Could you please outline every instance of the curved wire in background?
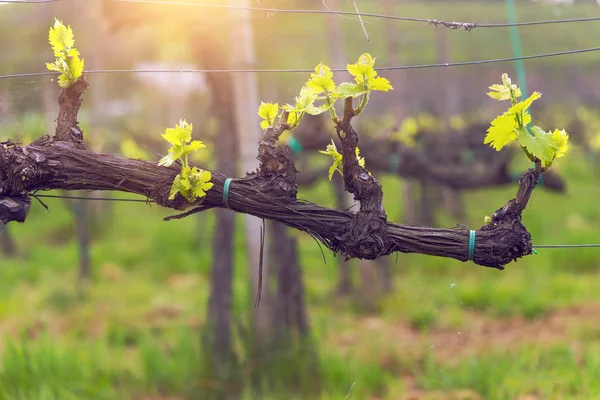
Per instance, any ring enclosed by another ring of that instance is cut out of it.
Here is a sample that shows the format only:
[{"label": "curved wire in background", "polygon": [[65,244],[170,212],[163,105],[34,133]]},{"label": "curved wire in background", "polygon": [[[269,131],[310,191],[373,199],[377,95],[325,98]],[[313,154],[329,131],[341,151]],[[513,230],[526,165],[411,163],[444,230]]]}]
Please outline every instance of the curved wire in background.
[{"label": "curved wire in background", "polygon": [[[284,9],[259,7],[216,4],[203,4],[180,1],[148,0],[114,0],[120,2],[152,4],[179,6],[186,6],[212,8],[236,9],[263,12],[274,13],[315,14],[332,14],[340,16],[370,17],[374,18],[387,19],[409,22],[425,23],[436,26],[443,26],[450,29],[462,29],[469,31],[475,28],[499,28],[515,26],[530,26],[581,22],[600,21],[600,16],[553,20],[528,21],[524,22],[504,23],[486,23],[446,21],[442,19],[429,19],[413,17],[406,17],[373,13],[342,11],[328,9],[322,10]],[[58,2],[63,0],[0,0],[0,4],[32,4]]]},{"label": "curved wire in background", "polygon": [[564,23],[585,22],[600,20],[600,16],[596,17],[589,17],[555,20],[530,21],[526,22],[506,23],[487,23],[465,22],[452,22],[443,20],[408,17],[371,13],[355,12],[331,10],[313,10],[283,9],[247,6],[241,6],[218,4],[203,4],[180,1],[148,0],[115,0],[119,2],[139,3],[182,6],[187,6],[211,8],[239,9],[271,13],[323,14],[327,14],[344,15],[362,17],[368,17],[397,20],[401,21],[425,23],[437,26],[444,26],[451,29],[464,29],[468,31],[478,27],[485,28],[495,28],[515,26],[528,26],[552,24]]}]

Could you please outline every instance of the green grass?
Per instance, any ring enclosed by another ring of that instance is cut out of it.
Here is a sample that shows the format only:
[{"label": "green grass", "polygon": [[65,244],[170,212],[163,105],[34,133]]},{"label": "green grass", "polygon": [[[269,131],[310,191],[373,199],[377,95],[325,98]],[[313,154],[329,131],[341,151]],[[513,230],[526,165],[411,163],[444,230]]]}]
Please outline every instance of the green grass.
[{"label": "green grass", "polygon": [[[0,330],[6,339],[0,345],[1,361],[0,384],[1,399],[90,398],[134,398],[143,394],[190,396],[190,387],[197,377],[202,358],[197,328],[204,320],[210,269],[210,231],[214,223],[212,213],[167,223],[160,220],[169,211],[138,204],[116,204],[101,236],[93,240],[94,283],[82,294],[76,288],[77,247],[70,232],[72,217],[59,200],[48,200],[50,214],[34,203],[27,224],[8,226],[16,240],[21,257],[3,260],[0,272]],[[573,362],[560,342],[556,350],[547,350],[544,345],[517,345],[511,354],[489,352],[484,358],[463,359],[459,355],[438,359],[429,346],[439,332],[467,332],[475,321],[521,316],[530,321],[571,305],[600,303],[597,254],[595,249],[545,250],[510,265],[502,272],[452,260],[415,255],[401,255],[394,265],[395,291],[381,302],[377,313],[370,315],[356,313],[353,301],[330,302],[338,271],[331,253],[324,253],[328,264],[323,264],[321,252],[311,238],[301,234],[301,257],[311,320],[319,350],[324,398],[362,398],[400,395],[407,387],[406,374],[413,376],[424,390],[471,388],[487,398],[504,398],[534,390],[581,398],[598,392],[591,375],[599,362],[593,357],[553,384],[544,381],[571,368]],[[595,229],[600,212],[595,203],[600,191],[585,161],[574,152],[561,166],[561,173],[568,177],[569,193],[563,197],[537,189],[523,218],[536,243],[596,242],[599,237]],[[466,194],[467,221],[451,221],[450,216],[441,216],[449,225],[460,222],[476,228],[488,214],[514,195],[515,186]],[[248,294],[247,272],[243,254],[243,238],[239,230],[236,236],[235,309],[243,310]],[[386,208],[392,218],[401,218],[400,185],[393,177],[383,177]],[[327,205],[332,202],[330,185],[325,181],[310,190],[302,189],[301,196]],[[569,335],[579,338],[585,346],[592,346],[598,332],[583,321]],[[278,370],[283,374],[287,360]],[[501,385],[507,375],[509,384]]]},{"label": "green grass", "polygon": [[586,399],[597,398],[600,393],[600,357],[598,357],[598,344],[593,344],[577,347],[560,344],[544,349],[534,347],[516,350],[509,354],[503,353],[491,354],[481,358],[469,358],[456,367],[444,367],[431,362],[426,362],[422,377],[419,379],[424,388],[431,390],[474,389],[487,400],[514,399],[529,395],[547,399]]},{"label": "green grass", "polygon": [[[76,288],[78,253],[72,217],[62,201],[47,199],[49,214],[35,201],[26,224],[8,226],[18,245],[19,257],[0,261],[0,399],[140,399],[144,396],[196,398],[215,382],[206,379],[199,327],[205,322],[211,267],[211,233],[215,223],[212,211],[168,223],[160,220],[173,212],[141,204],[115,203],[109,217],[103,216],[92,244],[93,284],[83,293]],[[399,398],[416,384],[420,391],[472,389],[487,399],[501,399],[533,394],[543,398],[599,398],[598,328],[583,316],[551,343],[537,342],[531,333],[511,344],[510,352],[490,346],[482,355],[464,355],[458,337],[486,337],[476,328],[495,323],[532,324],[570,306],[588,304],[600,306],[598,249],[540,249],[538,254],[510,264],[501,272],[458,261],[412,254],[399,256],[394,268],[394,293],[380,300],[374,313],[357,312],[357,301],[366,289],[358,285],[353,299],[334,299],[338,263],[327,250],[324,264],[320,249],[308,235],[299,234],[308,308],[318,352],[323,399]],[[573,151],[557,168],[567,179],[569,194],[559,196],[537,188],[523,218],[536,244],[600,242],[597,176],[579,153]],[[328,62],[330,52],[323,42],[322,16],[280,15],[266,21],[257,35],[259,68],[307,68],[321,61]],[[395,22],[403,60],[388,60],[382,39],[366,42],[357,23],[344,20],[345,48],[350,61],[366,50],[378,58],[378,65],[435,63],[435,29],[426,25]],[[520,28],[525,55],[596,46],[598,23]],[[410,2],[399,4],[397,15],[462,21],[505,22],[503,2]],[[447,31],[454,61],[511,56],[507,29],[478,29],[474,32]],[[444,214],[439,216],[444,227],[462,223],[477,229],[487,216],[515,195],[516,186],[466,193],[467,217],[459,222]],[[239,315],[249,302],[249,282],[242,229],[238,229],[235,239],[234,308]],[[402,184],[393,176],[378,176],[383,183],[386,209],[391,220],[402,220]],[[260,75],[280,87],[289,102],[308,75]],[[598,59],[598,52],[579,56],[530,61],[531,66],[593,65]],[[32,114],[20,123],[5,124],[2,136],[44,130],[44,121]],[[519,2],[519,20],[554,19],[552,7]],[[333,204],[331,185],[324,180],[309,190],[301,189],[301,197],[328,205]],[[306,360],[282,358],[274,360],[268,371],[278,383],[291,378],[293,363]],[[561,18],[599,15],[600,9],[592,6],[563,7]],[[256,366],[244,365],[237,386],[248,386]],[[363,12],[381,12],[376,2],[361,2]],[[366,26],[373,38],[382,38],[379,23]],[[292,398],[273,391],[266,399]],[[295,40],[310,44],[310,58],[305,47],[296,47]],[[519,161],[513,168],[521,171],[529,165]],[[42,25],[39,36],[41,42],[47,36]],[[237,227],[242,227],[242,216],[236,216]],[[20,53],[18,60],[32,60]],[[235,345],[244,349],[239,337]],[[16,72],[12,65],[5,73]],[[250,392],[240,394],[250,400]]]}]

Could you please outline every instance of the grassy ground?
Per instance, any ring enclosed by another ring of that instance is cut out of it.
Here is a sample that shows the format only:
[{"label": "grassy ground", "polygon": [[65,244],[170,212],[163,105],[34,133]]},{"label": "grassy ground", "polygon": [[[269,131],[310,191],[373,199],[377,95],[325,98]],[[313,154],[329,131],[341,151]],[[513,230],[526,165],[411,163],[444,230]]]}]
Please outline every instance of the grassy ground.
[{"label": "grassy ground", "polygon": [[[450,260],[402,254],[394,266],[395,292],[383,301],[378,312],[367,314],[357,312],[355,301],[330,301],[337,273],[332,256],[326,253],[327,265],[323,264],[320,251],[311,239],[302,235],[301,254],[311,321],[318,339],[328,398],[376,398],[395,399],[411,395],[421,398],[443,392],[443,398],[474,393],[491,400],[531,395],[535,398],[600,398],[598,354],[600,331],[595,323],[600,315],[600,300],[597,249],[542,250],[500,272]],[[62,202],[49,199],[50,214],[35,204],[26,224],[9,226],[19,246],[20,258],[2,261],[0,272],[0,320],[2,369],[0,373],[0,399],[89,398],[139,398],[143,395],[185,395],[200,358],[196,327],[202,324],[208,292],[212,214],[166,223],[159,219],[168,212],[140,204],[115,204],[111,221],[102,227],[102,238],[93,243],[94,282],[83,295],[76,288],[77,247],[72,238],[73,221]],[[600,192],[586,163],[574,153],[561,168],[569,180],[569,194],[560,197],[537,189],[524,219],[537,244],[595,242],[600,214],[596,200]],[[448,216],[440,216],[446,226],[461,222],[476,228],[488,214],[514,195],[514,186],[467,194],[468,221],[452,221]],[[247,272],[243,261],[242,238],[237,236],[235,306],[239,310],[247,302]],[[398,180],[383,177],[386,207],[392,220],[401,218]],[[325,183],[302,194],[325,204],[331,202],[329,186]]]},{"label": "grassy ground", "polygon": [[[480,398],[491,399],[600,399],[600,349],[598,249],[541,250],[501,272],[451,260],[403,254],[393,266],[395,291],[371,313],[360,312],[355,301],[331,297],[338,275],[333,257],[326,252],[326,265],[316,244],[307,236],[301,235],[301,255],[311,322],[318,342],[325,387],[324,399]],[[154,206],[115,203],[110,220],[103,220],[92,247],[94,281],[83,293],[76,287],[77,248],[71,214],[60,200],[47,200],[51,213],[35,203],[26,224],[8,226],[18,245],[18,259],[0,259],[0,399],[150,399],[183,398],[198,375],[200,352],[197,329],[204,321],[211,261],[212,213],[166,223],[160,219],[169,213]],[[599,242],[600,211],[596,201],[600,194],[595,175],[581,155],[573,152],[559,167],[568,179],[568,195],[558,196],[537,189],[523,218],[537,244]],[[294,16],[280,16],[266,30],[270,35],[259,40],[259,60],[259,67],[293,67],[315,65],[313,58],[328,56],[322,41],[311,48],[311,62],[286,39],[287,32],[311,32],[322,26]],[[595,46],[597,23],[521,28],[525,54]],[[502,3],[408,2],[397,9],[398,15],[466,21],[503,22],[505,13]],[[474,32],[451,32],[454,61],[511,56],[507,31],[478,29]],[[440,214],[443,227],[461,223],[474,227],[515,194],[516,186],[465,194],[468,220],[458,221]],[[433,62],[435,30],[431,27],[397,23],[404,64]],[[361,29],[344,20],[350,60],[368,50],[384,65],[396,63],[385,59],[382,41],[364,42]],[[242,310],[248,302],[248,283],[242,236],[236,236],[235,309]],[[387,212],[391,220],[402,219],[401,185],[394,177],[382,177]],[[553,8],[527,3],[519,6],[519,20],[554,19]],[[330,186],[324,181],[315,188],[301,191],[305,198],[332,205]],[[565,7],[560,18],[599,15],[597,6]],[[595,54],[553,59],[551,63],[579,64],[598,60]],[[293,97],[297,88],[284,75],[267,79],[281,79],[280,84]],[[361,2],[362,12],[379,12],[375,2]]]}]

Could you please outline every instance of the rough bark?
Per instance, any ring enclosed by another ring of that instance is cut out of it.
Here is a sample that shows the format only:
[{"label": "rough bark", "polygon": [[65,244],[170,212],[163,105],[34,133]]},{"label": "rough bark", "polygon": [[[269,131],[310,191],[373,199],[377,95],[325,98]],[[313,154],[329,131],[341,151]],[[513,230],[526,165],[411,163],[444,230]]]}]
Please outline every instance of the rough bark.
[{"label": "rough bark", "polygon": [[[129,192],[144,196],[160,205],[177,210],[184,210],[197,205],[192,213],[223,206],[223,186],[226,176],[213,171],[213,187],[204,198],[191,205],[178,195],[173,201],[168,199],[171,184],[178,172],[177,166],[159,167],[153,163],[141,160],[132,160],[108,154],[99,154],[53,142],[40,145],[19,146],[11,142],[0,143],[0,218],[3,222],[16,221],[24,222],[31,202],[29,196],[39,190],[61,189],[74,190],[105,190]],[[254,173],[240,179],[234,179],[230,185],[229,206],[235,211],[282,222],[288,226],[308,233],[334,252],[340,251],[348,258],[374,258],[395,252],[416,253],[453,258],[462,261],[467,261],[469,231],[464,227],[446,229],[385,223],[387,240],[377,246],[379,253],[354,245],[364,240],[371,243],[370,226],[363,230],[356,224],[357,214],[346,211],[332,209],[295,199],[295,185],[279,179],[280,174]],[[498,268],[531,252],[531,237],[519,221],[503,219],[494,228],[477,230],[478,243],[473,260],[480,265]],[[281,157],[291,162],[291,152],[283,146]],[[280,171],[293,175],[293,164]],[[533,188],[521,188],[524,181],[522,176],[519,193]],[[530,169],[523,177],[529,176],[534,173]],[[376,228],[383,228],[379,222]]]},{"label": "rough bark", "polygon": [[[289,147],[276,145],[280,135],[288,128],[286,111],[279,123],[265,132],[258,149],[259,169],[231,182],[228,205],[232,210],[279,222],[308,233],[334,252],[340,252],[346,258],[375,259],[397,251],[408,253],[414,252],[466,261],[470,232],[464,226],[448,229],[398,225],[388,222],[382,203],[383,192],[380,185],[372,174],[359,165],[355,155],[359,137],[350,123],[354,113],[351,99],[346,99],[343,118],[336,127],[342,145],[344,182],[346,189],[361,203],[358,213],[331,209],[296,199],[296,171]],[[117,190],[146,196],[162,206],[180,210],[197,207],[175,218],[216,207],[223,207],[223,185],[226,177],[215,171],[212,176],[213,188],[202,198],[192,204],[179,195],[172,200],[168,199],[171,184],[180,166],[160,167],[147,161],[126,159],[107,154],[94,153],[81,148],[83,135],[78,132],[64,136],[69,142],[43,137],[30,145],[22,146],[10,141],[0,143],[0,219],[5,223],[13,220],[24,221],[30,204],[29,198],[35,191],[53,189],[84,190]],[[477,264],[502,270],[507,263],[532,253],[531,237],[521,222],[521,215],[541,173],[541,167],[537,164],[535,170],[529,170],[520,178],[518,195],[493,215],[493,221],[476,231],[477,242],[472,259]],[[78,107],[78,103],[61,95],[59,107]],[[76,125],[77,120],[59,119],[59,127],[66,120]],[[80,87],[88,83],[78,83],[64,90]],[[80,80],[85,82],[85,73]]]}]

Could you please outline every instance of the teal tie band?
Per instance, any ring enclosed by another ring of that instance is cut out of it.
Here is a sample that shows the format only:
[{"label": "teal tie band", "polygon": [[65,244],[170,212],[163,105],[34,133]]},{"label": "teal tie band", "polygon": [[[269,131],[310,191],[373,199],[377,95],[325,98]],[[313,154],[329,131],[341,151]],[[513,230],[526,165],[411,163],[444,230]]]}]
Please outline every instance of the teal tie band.
[{"label": "teal tie band", "polygon": [[390,155],[389,162],[389,168],[391,172],[396,173],[397,173],[401,162],[401,157],[399,154],[393,153]]},{"label": "teal tie band", "polygon": [[229,205],[228,200],[230,184],[231,184],[232,178],[227,178],[224,184],[223,195],[223,203],[226,208],[230,208]]},{"label": "teal tie band", "polygon": [[302,153],[303,149],[302,145],[299,142],[295,137],[291,136],[290,137],[287,143],[291,149],[294,154],[298,154]]},{"label": "teal tie band", "polygon": [[474,230],[470,230],[469,237],[468,257],[468,261],[472,261],[473,259],[475,247],[475,243],[476,231]]}]

